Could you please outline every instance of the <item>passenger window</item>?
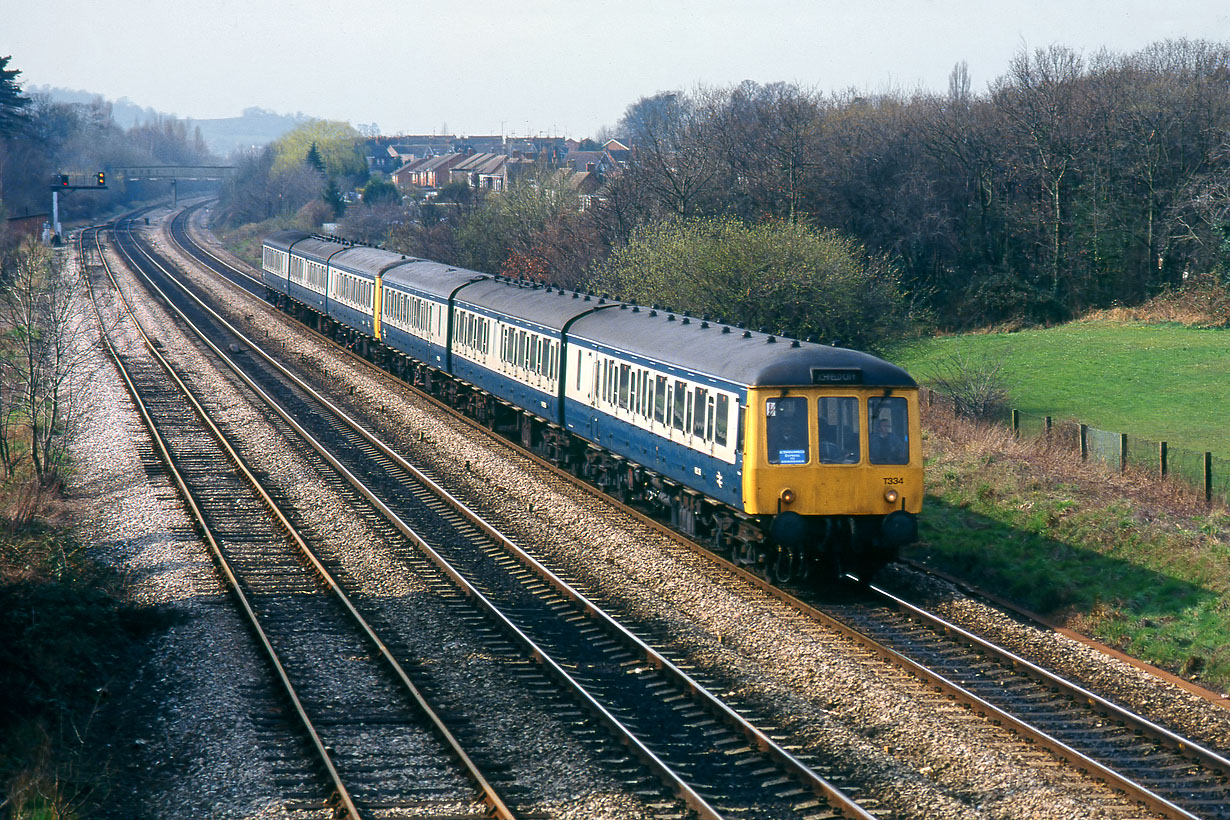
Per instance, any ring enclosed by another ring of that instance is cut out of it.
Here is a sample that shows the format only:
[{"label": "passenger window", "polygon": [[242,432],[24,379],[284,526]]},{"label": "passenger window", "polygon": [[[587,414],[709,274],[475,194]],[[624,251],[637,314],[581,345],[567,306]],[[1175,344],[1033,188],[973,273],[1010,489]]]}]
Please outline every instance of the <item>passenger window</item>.
[{"label": "passenger window", "polygon": [[685,412],[687,388],[685,383],[676,380],[674,387],[673,408],[673,427],[680,431],[685,431]]},{"label": "passenger window", "polygon": [[906,464],[909,460],[908,422],[908,409],[906,399],[902,397],[870,397],[868,401],[869,447],[869,461],[873,464]]},{"label": "passenger window", "polygon": [[727,444],[727,438],[729,407],[729,399],[726,395],[718,393],[716,397],[716,413],[714,439],[717,445],[724,446]]},{"label": "passenger window", "polygon": [[627,409],[629,405],[630,373],[630,365],[624,364],[619,365],[619,406],[624,409]]},{"label": "passenger window", "polygon": [[715,402],[714,397],[709,397],[707,401],[706,422],[705,439],[711,441],[713,440],[714,432]]},{"label": "passenger window", "polygon": [[705,438],[706,432],[706,406],[707,390],[698,387],[694,389],[694,422],[692,426],[693,435],[701,438]]},{"label": "passenger window", "polygon": [[772,464],[793,465],[808,463],[809,457],[807,400],[801,397],[769,398],[766,402],[766,431],[768,451],[768,462]]},{"label": "passenger window", "polygon": [[663,423],[666,405],[666,397],[667,379],[663,376],[656,376],[656,384],[654,406],[654,418],[658,423]]},{"label": "passenger window", "polygon": [[819,459],[822,464],[853,464],[860,462],[860,427],[858,413],[858,399],[853,397],[823,397],[818,400]]}]

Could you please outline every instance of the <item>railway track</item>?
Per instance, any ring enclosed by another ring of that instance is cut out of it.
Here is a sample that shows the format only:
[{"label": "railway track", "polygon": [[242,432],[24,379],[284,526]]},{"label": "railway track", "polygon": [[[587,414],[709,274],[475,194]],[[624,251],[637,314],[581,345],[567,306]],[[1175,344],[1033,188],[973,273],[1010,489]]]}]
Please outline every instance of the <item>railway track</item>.
[{"label": "railway track", "polygon": [[[906,667],[929,684],[942,684],[956,698],[996,723],[1009,726],[1032,743],[1127,795],[1129,799],[1163,815],[1174,817],[1224,818],[1230,810],[1230,767],[1223,753],[1204,748],[1174,732],[1120,708],[1077,685],[1003,652],[917,608],[873,588],[874,599],[843,604],[809,604],[730,564],[729,569],[796,608],[843,631],[895,665]],[[190,245],[180,225],[177,234],[186,250]]]},{"label": "railway track", "polygon": [[[699,817],[731,816],[776,818],[873,817],[848,795],[855,787],[838,788],[821,775],[827,762],[801,759],[615,621],[450,496],[432,480],[345,417],[324,398],[273,365],[273,360],[248,355],[230,365],[245,372],[253,389],[263,395],[336,472],[442,573],[527,658],[534,659],[579,706],[630,750]],[[256,352],[251,341],[230,335],[215,341],[214,348]],[[216,316],[202,323],[215,326],[207,335],[222,331]],[[202,312],[199,302],[190,312]]]},{"label": "railway track", "polygon": [[[233,597],[251,625],[302,728],[303,736],[328,780],[329,789],[317,790],[319,773],[293,769],[283,777],[291,792],[287,803],[298,808],[337,811],[356,819],[373,810],[417,809],[442,802],[462,813],[512,818],[516,816],[445,725],[438,710],[429,703],[323,566],[289,515],[230,444],[231,439],[137,321],[109,269],[107,274],[133,329],[142,337],[148,356],[125,354],[108,337],[103,340],[154,440],[156,448],[190,510]],[[484,799],[475,801],[476,787]]]}]

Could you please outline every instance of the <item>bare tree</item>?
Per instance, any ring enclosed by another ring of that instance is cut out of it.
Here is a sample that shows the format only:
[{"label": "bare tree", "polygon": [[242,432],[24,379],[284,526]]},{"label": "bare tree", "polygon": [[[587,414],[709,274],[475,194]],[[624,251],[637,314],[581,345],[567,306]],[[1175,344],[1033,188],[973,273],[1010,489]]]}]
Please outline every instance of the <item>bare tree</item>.
[{"label": "bare tree", "polygon": [[1033,165],[1034,181],[1039,185],[1042,203],[1038,216],[1045,225],[1051,297],[1058,297],[1064,260],[1064,211],[1072,195],[1083,152],[1088,144],[1080,79],[1083,68],[1081,57],[1069,48],[1053,46],[1031,55],[1022,52],[1012,61],[1006,80],[1001,82],[995,94],[998,105],[1011,129],[1016,134],[1023,153]]},{"label": "bare tree", "polygon": [[4,272],[4,289],[0,297],[0,326],[5,330],[4,392],[14,404],[5,409],[15,412],[26,429],[32,467],[41,487],[51,486],[58,480],[68,448],[83,421],[86,407],[79,389],[84,384],[91,348],[85,331],[87,318],[82,311],[81,280],[66,269],[62,255],[28,239],[14,255],[12,264]]},{"label": "bare tree", "polygon": [[620,123],[620,130],[632,144],[635,159],[630,173],[636,182],[650,192],[665,211],[687,218],[697,213],[703,197],[710,193],[718,169],[706,126],[710,122],[691,99],[682,94],[671,92],[644,98],[629,107]]}]

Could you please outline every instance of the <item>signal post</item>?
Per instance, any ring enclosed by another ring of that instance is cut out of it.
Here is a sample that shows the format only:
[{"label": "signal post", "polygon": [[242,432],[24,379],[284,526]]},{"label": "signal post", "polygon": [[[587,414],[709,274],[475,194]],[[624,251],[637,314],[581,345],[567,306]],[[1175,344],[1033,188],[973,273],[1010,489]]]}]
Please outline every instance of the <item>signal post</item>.
[{"label": "signal post", "polygon": [[57,238],[62,237],[62,229],[59,221],[58,210],[58,200],[61,193],[66,193],[73,190],[107,190],[105,171],[99,171],[94,174],[61,174],[53,175],[50,186],[52,194],[52,230]]}]

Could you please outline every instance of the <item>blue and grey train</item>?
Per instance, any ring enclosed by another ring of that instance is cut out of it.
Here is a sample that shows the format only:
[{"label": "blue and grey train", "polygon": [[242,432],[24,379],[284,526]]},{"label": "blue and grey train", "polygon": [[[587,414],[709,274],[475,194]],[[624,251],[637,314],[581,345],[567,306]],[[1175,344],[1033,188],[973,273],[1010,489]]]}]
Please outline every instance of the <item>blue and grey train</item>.
[{"label": "blue and grey train", "polygon": [[904,370],[867,353],[782,338],[678,314],[530,282],[494,276],[296,231],[281,231],[263,242],[263,279],[269,300],[311,326],[581,477],[622,501],[640,506],[747,567],[783,582],[807,574],[831,578],[848,572],[866,579],[915,539],[924,490],[917,384]]}]

